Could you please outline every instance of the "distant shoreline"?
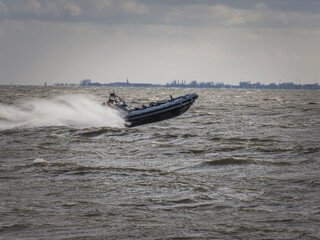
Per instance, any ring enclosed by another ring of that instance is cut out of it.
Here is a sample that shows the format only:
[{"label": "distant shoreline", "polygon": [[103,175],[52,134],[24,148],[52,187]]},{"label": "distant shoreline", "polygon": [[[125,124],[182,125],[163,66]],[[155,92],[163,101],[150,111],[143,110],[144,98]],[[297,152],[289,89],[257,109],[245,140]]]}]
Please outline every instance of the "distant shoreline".
[{"label": "distant shoreline", "polygon": [[[176,88],[213,88],[246,89],[281,89],[314,90],[320,90],[320,86],[318,83],[312,84],[295,84],[291,82],[285,83],[275,84],[277,83],[271,83],[267,85],[259,83],[260,82],[255,83],[247,82],[240,82],[239,85],[235,85],[225,84],[221,82],[202,82],[198,83],[198,82],[194,80],[187,84],[185,80],[175,80],[170,83],[164,85],[160,84],[142,83],[131,83],[127,80],[126,82],[118,82],[103,84],[97,82],[93,82],[89,79],[84,80],[80,81],[79,85],[73,83],[72,86],[96,86],[101,87],[105,86],[110,87],[164,87],[171,88],[169,87]],[[66,86],[63,84],[54,84],[54,86]]]},{"label": "distant shoreline", "polygon": [[89,87],[142,87],[155,88],[159,87],[170,88],[215,88],[238,89],[269,89],[297,90],[320,90],[320,86],[318,83],[310,84],[295,84],[291,82],[278,84],[274,83],[266,84],[246,82],[241,82],[237,85],[225,84],[221,82],[213,83],[215,82],[201,82],[193,81],[187,84],[183,79],[181,82],[176,80],[166,84],[137,83],[124,82],[102,83],[96,82],[92,82],[88,79],[86,80],[82,80],[79,84],[71,83],[55,83],[52,85],[47,84],[41,85],[5,84],[0,84],[0,86],[53,86],[62,87],[66,86],[71,87],[78,87],[76,86]]}]

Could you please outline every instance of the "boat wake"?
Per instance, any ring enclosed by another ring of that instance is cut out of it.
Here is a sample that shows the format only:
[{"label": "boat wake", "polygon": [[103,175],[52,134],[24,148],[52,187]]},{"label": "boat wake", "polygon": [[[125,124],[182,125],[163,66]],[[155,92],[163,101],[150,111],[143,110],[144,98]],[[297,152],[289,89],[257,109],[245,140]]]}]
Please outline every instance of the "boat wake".
[{"label": "boat wake", "polygon": [[0,104],[0,130],[11,129],[11,128],[22,127],[26,128],[31,127],[56,126],[85,127],[123,127],[125,121],[116,110],[103,106],[93,100],[89,96],[79,95],[66,95],[62,96],[58,96],[50,99],[37,98],[25,100],[26,101],[21,100],[12,104]]}]

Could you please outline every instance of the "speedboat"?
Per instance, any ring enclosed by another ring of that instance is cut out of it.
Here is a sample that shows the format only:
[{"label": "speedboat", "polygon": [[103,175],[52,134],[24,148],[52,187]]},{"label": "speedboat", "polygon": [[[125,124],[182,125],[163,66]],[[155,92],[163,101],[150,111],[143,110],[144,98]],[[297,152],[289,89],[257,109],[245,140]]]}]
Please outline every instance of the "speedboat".
[{"label": "speedboat", "polygon": [[139,107],[134,108],[130,108],[122,99],[113,92],[110,94],[109,99],[106,103],[107,105],[120,111],[126,121],[126,127],[133,127],[165,120],[176,117],[186,112],[199,96],[195,93],[193,93],[178,97],[174,98],[170,95],[170,99],[167,99],[155,102],[152,102],[147,105],[143,105]]}]

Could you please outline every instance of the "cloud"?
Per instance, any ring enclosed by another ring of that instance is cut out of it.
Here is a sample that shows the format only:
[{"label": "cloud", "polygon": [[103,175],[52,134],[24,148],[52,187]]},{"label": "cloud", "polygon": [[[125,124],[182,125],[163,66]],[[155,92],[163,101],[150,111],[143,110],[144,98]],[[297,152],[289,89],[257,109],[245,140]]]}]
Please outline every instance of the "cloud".
[{"label": "cloud", "polygon": [[[312,9],[305,7],[299,10],[300,5],[298,0],[291,0],[290,4],[285,1],[280,2],[275,0],[265,1],[250,1],[246,0],[241,2],[228,0],[226,1],[207,0],[191,1],[158,1],[136,0],[26,0],[0,0],[0,10],[1,14],[0,19],[56,21],[65,22],[95,22],[101,24],[145,24],[193,26],[250,27],[276,28],[297,27],[306,28],[319,27],[320,23],[320,6],[315,4],[318,2],[311,1],[314,7]],[[318,11],[313,11],[318,6]]]},{"label": "cloud", "polygon": [[32,14],[39,15],[46,13],[50,13],[46,11],[47,9],[42,6],[37,0],[27,0],[24,5],[22,11],[28,13]]},{"label": "cloud", "polygon": [[6,5],[3,1],[0,0],[0,14],[7,14],[8,13],[8,9]]},{"label": "cloud", "polygon": [[179,77],[186,80],[211,81],[224,81],[228,83],[237,83],[240,79],[265,82],[276,81],[286,75],[289,81],[296,76],[314,80],[318,73],[320,50],[319,46],[320,36],[320,18],[319,1],[308,0],[312,8],[298,0],[283,1],[273,0],[264,1],[260,0],[163,0],[159,1],[137,0],[0,0],[0,80],[8,83],[25,82],[41,84],[45,81],[49,83],[60,82],[78,82],[82,79],[90,78],[94,81],[108,82],[125,80],[128,76],[131,82],[157,82],[165,83]]},{"label": "cloud", "polygon": [[83,11],[79,6],[70,2],[67,2],[64,6],[64,8],[70,12],[72,16],[79,16]]},{"label": "cloud", "polygon": [[139,3],[134,2],[136,1],[131,0],[127,0],[125,1],[121,1],[120,4],[121,10],[122,8],[125,12],[134,14],[139,15],[149,14],[149,11],[146,5]]},{"label": "cloud", "polygon": [[78,5],[68,1],[64,0],[51,1],[47,0],[23,0],[25,1],[17,0],[2,0],[2,2],[7,8],[6,13],[1,16],[0,19],[5,20],[45,20],[50,21],[62,17],[69,15],[72,16],[78,16],[82,11]]},{"label": "cloud", "polygon": [[215,16],[222,19],[222,20],[225,25],[238,25],[245,24],[245,23],[259,20],[261,18],[261,14],[260,12],[256,10],[238,9],[229,7],[225,5],[217,5],[211,7],[211,10]]},{"label": "cloud", "polygon": [[56,0],[54,1],[50,0],[0,0],[0,11],[6,14],[0,15],[0,20],[36,20],[49,21],[72,22],[102,22],[107,24],[110,23],[123,23],[123,16],[128,24],[132,20],[127,16],[136,16],[149,14],[149,10],[147,6],[134,0]]}]

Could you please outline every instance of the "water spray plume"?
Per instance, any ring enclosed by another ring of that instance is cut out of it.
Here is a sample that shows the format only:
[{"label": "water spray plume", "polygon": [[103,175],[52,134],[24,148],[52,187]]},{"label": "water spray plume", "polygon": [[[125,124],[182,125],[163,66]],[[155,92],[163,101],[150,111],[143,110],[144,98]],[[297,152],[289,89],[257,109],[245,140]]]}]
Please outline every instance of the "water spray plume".
[{"label": "water spray plume", "polygon": [[68,95],[64,96],[59,96],[49,99],[43,99],[37,98],[24,101],[20,100],[20,101],[10,105],[0,103],[0,128],[1,130],[19,127],[31,127],[54,126],[86,127],[101,127],[105,126],[110,127],[121,127],[124,125],[124,121],[115,110],[101,105],[100,103],[94,101],[87,96],[81,95]]}]

